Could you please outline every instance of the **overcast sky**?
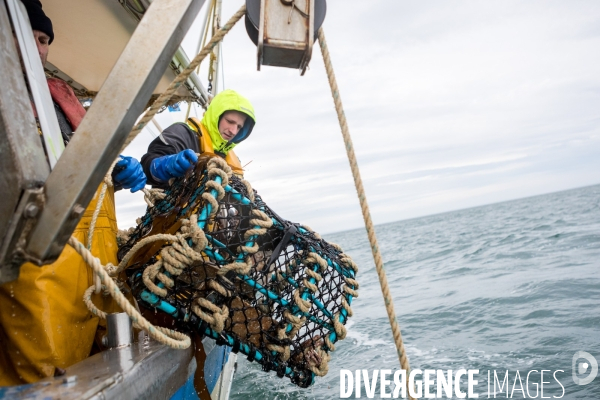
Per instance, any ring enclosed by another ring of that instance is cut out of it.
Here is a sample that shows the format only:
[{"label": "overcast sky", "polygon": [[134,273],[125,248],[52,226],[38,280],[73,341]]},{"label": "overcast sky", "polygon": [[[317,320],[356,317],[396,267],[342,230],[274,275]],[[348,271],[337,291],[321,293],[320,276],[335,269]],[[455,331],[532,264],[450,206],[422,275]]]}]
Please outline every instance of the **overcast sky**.
[{"label": "overcast sky", "polygon": [[[329,0],[324,27],[373,219],[377,224],[600,183],[600,1],[437,1]],[[258,120],[250,139],[235,149],[246,168],[245,176],[270,207],[285,219],[309,225],[324,234],[363,226],[363,222],[320,52],[316,45],[309,70],[302,78],[296,70],[268,67],[256,72],[256,50],[241,21],[223,41],[225,87],[239,91],[253,102]],[[120,228],[131,227],[146,208],[141,196],[124,191],[117,194],[117,210]],[[124,153],[140,158],[157,132],[153,129],[144,131]],[[244,2],[240,0],[224,1],[223,20],[227,20]],[[196,23],[184,43],[189,55],[195,50],[199,29]],[[157,119],[163,127],[183,119],[183,114],[164,112]]]}]

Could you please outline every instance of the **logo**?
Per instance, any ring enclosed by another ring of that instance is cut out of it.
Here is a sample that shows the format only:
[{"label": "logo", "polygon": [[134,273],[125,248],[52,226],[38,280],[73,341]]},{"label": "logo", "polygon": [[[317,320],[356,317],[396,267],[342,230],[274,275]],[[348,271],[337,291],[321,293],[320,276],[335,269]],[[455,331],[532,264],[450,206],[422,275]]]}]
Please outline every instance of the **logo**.
[{"label": "logo", "polygon": [[[590,383],[595,379],[598,374],[598,362],[591,354],[584,351],[579,351],[574,354],[572,361],[572,375],[574,383],[580,385],[586,385]],[[589,375],[585,376],[586,375],[589,371]],[[586,361],[582,361],[583,358]]]}]

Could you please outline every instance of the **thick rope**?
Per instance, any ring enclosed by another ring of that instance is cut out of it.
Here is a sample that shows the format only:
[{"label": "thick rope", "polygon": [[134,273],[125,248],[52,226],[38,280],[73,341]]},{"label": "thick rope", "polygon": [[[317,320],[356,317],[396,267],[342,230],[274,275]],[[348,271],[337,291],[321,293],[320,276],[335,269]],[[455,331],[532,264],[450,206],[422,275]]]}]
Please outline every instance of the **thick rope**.
[{"label": "thick rope", "polygon": [[164,199],[166,196],[163,189],[155,188],[151,189],[143,188],[142,191],[144,194],[144,200],[148,206],[149,207],[154,207],[154,203],[157,201]]},{"label": "thick rope", "polygon": [[[356,158],[338,87],[335,77],[324,33],[323,28],[318,29],[318,38],[330,86],[348,157],[361,207],[362,212],[372,251],[389,320],[392,330],[394,340],[397,350],[397,354],[402,368],[409,374],[410,372],[410,367],[403,342],[401,333],[394,309],[392,296],[391,296],[373,224],[368,206],[367,201]],[[345,287],[346,292],[351,288]]]},{"label": "thick rope", "polygon": [[[221,308],[211,302],[207,299],[203,298],[196,298],[191,310],[203,320],[209,323],[211,327],[215,332],[219,333],[223,331],[225,323],[229,315],[229,311],[227,306],[223,305]],[[201,306],[210,310],[212,314],[205,313],[200,307]]]},{"label": "thick rope", "polygon": [[[201,251],[209,244],[205,234],[197,224],[198,215],[194,214],[188,219],[183,219],[180,231],[175,235],[154,235],[166,237],[172,243],[160,250],[160,259],[154,264],[145,269],[142,277],[145,285],[152,293],[164,298],[168,293],[167,289],[174,287],[174,278],[179,275],[187,268],[195,262],[203,259]],[[221,183],[211,180],[206,183],[206,188],[217,191],[217,199],[208,191],[204,192],[202,197],[211,204],[212,210],[210,216],[214,216],[219,207],[217,200],[221,200],[225,195],[224,186],[228,184],[232,171],[225,161],[219,158],[213,158],[208,163],[207,175],[213,180],[217,176],[221,178]],[[192,311],[219,333],[224,329],[225,322],[229,314],[228,308],[224,305],[220,307],[203,298],[196,298],[192,307]],[[142,245],[141,243],[153,237],[149,237],[136,244],[123,259],[117,270],[125,268],[129,259]],[[211,281],[210,286],[224,296],[231,296],[230,292],[215,281]],[[166,288],[161,288],[155,283],[155,279],[159,280]],[[249,223],[258,225],[260,221],[251,218]],[[247,267],[246,263],[233,263],[237,266]],[[260,213],[258,217],[268,218],[265,213]],[[187,239],[191,239],[193,245],[189,246]],[[203,310],[207,309],[210,313]]]},{"label": "thick rope", "polygon": [[152,119],[167,103],[175,93],[180,86],[186,81],[191,74],[207,55],[211,53],[215,47],[231,29],[246,13],[246,7],[244,4],[215,34],[209,42],[181,73],[174,79],[165,92],[160,95],[130,133],[122,148],[123,149],[127,147],[141,131]]},{"label": "thick rope", "polygon": [[98,216],[100,212],[105,195],[108,188],[113,186],[112,177],[112,172],[116,164],[120,160],[119,156],[111,165],[104,178],[103,183],[92,218],[88,231],[88,235],[87,246],[88,250],[91,249],[93,236]]},{"label": "thick rope", "polygon": [[129,227],[131,228],[120,230],[118,230],[117,235],[117,243],[119,247],[123,245],[129,241],[131,234],[135,231],[135,227]]},{"label": "thick rope", "polygon": [[[161,297],[165,297],[168,293],[165,288],[161,288],[154,283],[155,278],[161,282],[168,288],[173,287],[174,283],[173,279],[162,271],[164,270],[172,276],[178,276],[187,268],[196,261],[199,261],[203,259],[201,252],[204,249],[208,242],[204,233],[197,225],[197,215],[193,214],[189,219],[183,219],[179,234],[177,233],[169,246],[163,247],[160,253],[161,258],[154,264],[143,271],[143,281],[147,288],[153,293]],[[189,237],[194,245],[190,246],[187,241]]]},{"label": "thick rope", "polygon": [[177,235],[165,234],[156,234],[145,238],[136,243],[127,253],[123,258],[116,269],[109,271],[109,275],[114,277],[120,274],[124,270],[125,270],[130,260],[137,252],[141,248],[150,243],[158,241],[177,241],[178,239]]},{"label": "thick rope", "polygon": [[[106,286],[107,290],[117,303],[130,317],[135,326],[148,332],[150,336],[161,343],[173,348],[180,349],[185,349],[189,347],[191,343],[190,338],[182,333],[172,330],[155,326],[145,319],[127,299],[119,289],[116,283],[109,275],[98,259],[75,238],[71,237],[68,242],[71,247],[80,254],[86,263],[91,267],[102,282]],[[92,286],[85,292],[84,301],[94,314],[102,318],[106,318],[106,314],[94,306],[90,299],[94,286]]]},{"label": "thick rope", "polygon": [[[169,241],[173,243],[161,250],[161,259],[154,265],[144,270],[144,283],[154,293],[160,296],[166,296],[166,290],[158,287],[153,281],[156,277],[167,287],[173,287],[173,279],[159,271],[164,269],[176,277],[192,262],[202,259],[200,252],[208,243],[203,231],[197,225],[197,215],[192,215],[189,220],[183,220],[182,227],[177,235],[159,234],[142,239],[127,253],[117,267],[111,264],[104,266],[90,251],[96,223],[108,186],[112,186],[111,174],[117,159],[106,174],[88,232],[87,249],[72,236],[68,243],[81,255],[84,260],[94,271],[94,285],[86,290],[83,300],[87,307],[93,314],[105,319],[107,314],[94,305],[91,298],[93,293],[100,293],[103,283],[106,290],[130,317],[136,327],[148,331],[150,335],[159,342],[174,348],[187,348],[190,344],[189,337],[179,332],[153,325],[142,316],[123,295],[113,278],[123,271],[137,251],[149,243],[157,241]],[[204,299],[197,299],[192,310],[210,324],[217,332],[221,332],[228,314],[227,306],[220,308]],[[228,184],[232,172],[228,165],[219,159],[214,159],[209,162],[209,177],[221,176],[223,186]],[[148,206],[153,207],[153,202],[164,198],[165,194],[160,191],[143,189]],[[273,222],[263,213],[258,212],[257,219],[250,220],[253,223],[262,226]],[[224,196],[223,187],[212,181],[220,199]],[[193,248],[188,245],[186,238],[192,238]],[[213,315],[204,312],[199,306],[209,309]],[[215,283],[221,293],[226,290]],[[216,203],[216,199],[209,194],[212,201]],[[266,218],[268,222],[262,221]]]},{"label": "thick rope", "polygon": [[[120,156],[116,158],[111,165],[104,178],[100,193],[98,197],[96,207],[93,214],[88,231],[87,249],[91,251],[93,241],[93,237],[98,217],[108,188],[113,186],[112,177],[112,172],[116,164],[120,160]],[[101,283],[99,278],[95,274],[94,279],[94,285],[96,294],[100,293],[101,289]]]},{"label": "thick rope", "polygon": [[307,357],[310,361],[308,363],[309,369],[317,376],[321,377],[325,376],[328,372],[329,368],[328,364],[331,358],[331,354],[320,348],[318,349],[314,349],[310,351],[317,353],[320,360],[319,366],[314,362],[310,356],[309,358],[305,351],[305,360]]}]

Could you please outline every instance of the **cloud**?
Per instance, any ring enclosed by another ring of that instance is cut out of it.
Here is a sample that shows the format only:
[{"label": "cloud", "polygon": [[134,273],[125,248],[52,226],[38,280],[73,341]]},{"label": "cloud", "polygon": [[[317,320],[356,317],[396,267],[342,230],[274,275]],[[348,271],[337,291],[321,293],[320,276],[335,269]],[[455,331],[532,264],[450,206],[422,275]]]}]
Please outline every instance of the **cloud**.
[{"label": "cloud", "polygon": [[[403,2],[346,0],[329,2],[324,28],[363,180],[374,221],[380,223],[561,190],[600,182],[600,77],[596,71],[600,61],[600,3],[593,1],[563,2],[558,1],[500,2],[454,1]],[[263,67],[261,72],[256,71],[256,47],[248,40],[243,24],[237,24],[223,41],[224,86],[241,92],[254,102],[258,123],[250,139],[235,149],[243,164],[248,163],[246,177],[281,217],[306,224],[323,233],[361,227],[362,217],[318,46],[305,77],[290,69]],[[140,196],[118,193],[119,226],[130,226],[145,210]],[[139,157],[155,133],[144,133],[126,150]],[[244,2],[240,0],[223,3],[223,19],[229,18]],[[157,117],[163,127],[184,115],[165,112]],[[186,40],[187,48],[195,48],[199,27],[194,27]]]}]

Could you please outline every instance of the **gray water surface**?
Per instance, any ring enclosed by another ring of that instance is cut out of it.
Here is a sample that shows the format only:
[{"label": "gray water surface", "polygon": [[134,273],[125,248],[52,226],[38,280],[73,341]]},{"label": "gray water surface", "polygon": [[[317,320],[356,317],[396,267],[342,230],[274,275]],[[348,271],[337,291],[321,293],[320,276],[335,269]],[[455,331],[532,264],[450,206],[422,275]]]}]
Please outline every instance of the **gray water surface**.
[{"label": "gray water surface", "polygon": [[[515,375],[518,370],[525,390],[525,377],[530,370],[551,370],[544,378],[544,397],[570,399],[600,399],[600,376],[586,386],[575,385],[572,376],[572,357],[578,351],[585,351],[600,359],[600,185],[382,225],[376,229],[404,340],[412,369],[479,369],[477,391],[481,398],[487,398],[487,372],[496,370],[502,380],[508,369],[511,398],[533,398],[541,381],[539,372],[531,374],[527,392],[521,392]],[[363,229],[327,235],[326,239],[341,245],[359,266],[360,297],[352,304],[354,315],[349,321],[347,338],[337,344],[330,363],[329,374],[307,389],[296,388],[287,378],[280,379],[273,373],[263,373],[258,365],[239,358],[239,367],[232,389],[232,399],[319,399],[340,398],[340,369],[377,369],[398,369],[399,365],[368,241]],[[495,397],[506,398],[506,392]],[[367,398],[363,389],[361,398]]]}]

